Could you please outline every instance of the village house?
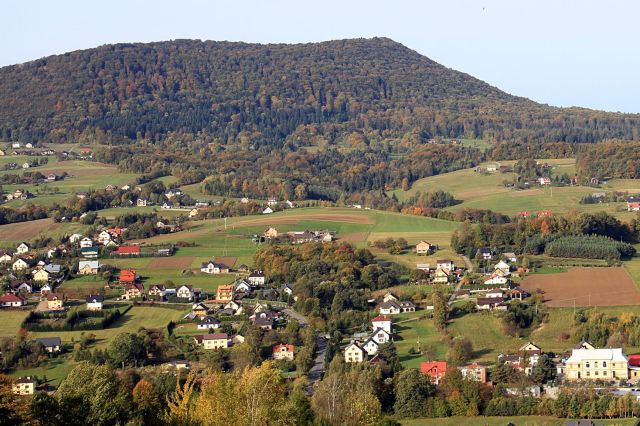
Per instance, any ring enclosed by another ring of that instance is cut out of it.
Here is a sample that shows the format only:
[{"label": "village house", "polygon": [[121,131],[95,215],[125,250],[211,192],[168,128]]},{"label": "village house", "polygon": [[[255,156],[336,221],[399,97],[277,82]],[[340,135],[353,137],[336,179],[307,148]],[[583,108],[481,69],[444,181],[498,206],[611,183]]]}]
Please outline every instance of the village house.
[{"label": "village house", "polygon": [[176,293],[176,297],[184,299],[191,301],[195,298],[195,293],[192,285],[182,285],[177,288]]},{"label": "village house", "polygon": [[27,303],[22,297],[11,293],[8,293],[0,296],[0,306],[5,307],[18,307],[23,306]]},{"label": "village house", "polygon": [[88,259],[97,259],[99,255],[99,248],[97,247],[85,247],[80,249],[80,253],[83,258]]},{"label": "village house", "polygon": [[138,245],[134,245],[130,246],[120,246],[115,250],[112,253],[113,256],[124,257],[139,257],[141,252],[141,247]]},{"label": "village house", "polygon": [[551,185],[551,179],[548,177],[541,177],[539,178],[538,179],[538,183],[541,185]]},{"label": "village house", "polygon": [[144,284],[136,283],[130,280],[125,286],[125,292],[122,297],[122,299],[128,300],[140,298],[143,298],[144,294]]},{"label": "village house", "polygon": [[148,295],[151,296],[156,297],[160,299],[163,299],[165,295],[165,286],[161,284],[155,284],[150,287],[148,291]]},{"label": "village house", "polygon": [[433,275],[432,282],[435,283],[440,283],[445,284],[449,282],[450,277],[451,273],[450,270],[438,267],[435,271]]},{"label": "village house", "polygon": [[504,298],[505,295],[504,294],[503,290],[499,289],[500,288],[496,288],[494,289],[488,290],[485,295],[485,297],[490,298]]},{"label": "village house", "polygon": [[454,270],[455,266],[454,262],[448,259],[440,259],[436,261],[436,268],[446,270],[450,272]]},{"label": "village house", "polygon": [[27,243],[23,242],[17,246],[16,251],[17,254],[20,255],[28,253],[30,251],[30,247]]},{"label": "village house", "polygon": [[137,207],[146,207],[148,203],[148,200],[142,198],[138,198],[136,202]]},{"label": "village house", "polygon": [[104,296],[100,295],[91,295],[90,293],[90,295],[86,297],[86,300],[87,310],[92,311],[101,311],[103,307],[104,300]]},{"label": "village house", "polygon": [[509,280],[504,276],[498,273],[494,273],[488,278],[484,280],[484,284],[487,285],[503,285],[507,284]]},{"label": "village house", "polygon": [[192,314],[197,317],[203,318],[207,316],[209,309],[204,303],[196,303],[192,305]]},{"label": "village house", "polygon": [[195,208],[194,208],[190,210],[188,216],[191,218],[195,218],[199,213],[199,209]]},{"label": "village house", "polygon": [[500,297],[486,297],[482,298],[477,298],[476,305],[476,310],[490,310],[488,311],[497,310],[507,310],[508,308],[504,302],[504,298]]},{"label": "village house", "polygon": [[133,283],[135,282],[137,278],[135,269],[122,269],[119,274],[119,280],[120,284],[124,284]]},{"label": "village house", "polygon": [[484,260],[491,260],[492,258],[492,250],[488,247],[481,247],[477,249],[476,253],[476,257],[482,258]]},{"label": "village house", "polygon": [[415,312],[415,306],[412,302],[408,301],[387,300],[380,304],[379,314],[384,315],[394,315],[402,313],[411,312]]},{"label": "village house", "polygon": [[364,349],[368,356],[373,356],[377,354],[379,348],[379,344],[371,337],[367,338],[362,345],[361,343],[360,348]]},{"label": "village house", "polygon": [[247,281],[253,286],[262,286],[265,284],[266,280],[265,275],[261,272],[263,271],[257,271],[259,272],[254,272],[250,274],[247,278]]},{"label": "village house", "polygon": [[46,295],[52,292],[52,287],[48,284],[44,284],[40,289],[41,299],[42,301],[42,296],[45,296],[46,299]]},{"label": "village house", "polygon": [[111,235],[108,231],[104,230],[100,232],[96,238],[96,241],[101,244],[104,245],[108,244],[112,240],[112,236]]},{"label": "village house", "polygon": [[245,280],[244,279],[238,281],[234,283],[234,291],[237,293],[242,293],[249,294],[251,293],[253,289],[251,285]]},{"label": "village house", "polygon": [[227,302],[224,306],[224,310],[228,310],[234,315],[240,315],[244,313],[244,308],[236,302],[232,300],[232,301]]},{"label": "village house", "polygon": [[377,328],[379,329],[375,329],[370,337],[371,340],[375,341],[378,345],[390,342],[392,339],[391,333],[381,328]]},{"label": "village house", "polygon": [[629,363],[621,348],[610,348],[596,349],[592,347],[588,348],[573,349],[571,355],[565,363],[565,368],[564,375],[567,380],[595,380],[599,379],[606,380],[618,380],[623,379],[627,380],[629,377]]},{"label": "village house", "polygon": [[415,250],[418,255],[427,255],[436,248],[435,247],[435,246],[423,240],[420,241],[420,242],[416,244]]},{"label": "village house", "polygon": [[487,383],[487,370],[485,366],[480,365],[476,363],[472,363],[467,365],[459,367],[458,368],[461,373],[463,378],[475,381],[482,383]]},{"label": "village house", "polygon": [[494,272],[496,272],[500,271],[501,272],[503,276],[508,276],[510,273],[510,265],[503,260],[500,260],[494,267]]},{"label": "village house", "polygon": [[265,208],[262,212],[262,214],[272,214],[273,212],[273,210],[269,207]]},{"label": "village house", "polygon": [[294,345],[288,344],[278,344],[273,347],[273,358],[276,360],[285,360],[294,361],[294,351],[295,349]]},{"label": "village house", "polygon": [[57,264],[51,263],[44,266],[43,269],[51,275],[57,275],[61,273],[62,267],[60,264]]},{"label": "village house", "polygon": [[28,282],[22,281],[14,281],[16,280],[9,282],[9,291],[14,294],[27,294],[32,292],[32,286]]},{"label": "village house", "polygon": [[278,233],[277,229],[273,227],[269,227],[264,231],[263,236],[266,239],[274,239],[278,237]]},{"label": "village house", "polygon": [[627,210],[630,211],[640,211],[640,197],[628,197],[626,201],[627,205]]},{"label": "village house", "polygon": [[218,274],[229,273],[230,269],[227,265],[211,261],[206,263],[202,263],[201,272],[209,274]]},{"label": "village house", "polygon": [[47,309],[50,310],[63,310],[64,308],[64,298],[63,294],[57,293],[48,293],[46,296],[47,305]]},{"label": "village house", "polygon": [[427,273],[430,271],[430,264],[426,263],[419,263],[417,264],[416,265],[416,269]]},{"label": "village house", "polygon": [[44,348],[46,352],[52,353],[56,353],[60,352],[62,344],[60,337],[44,337],[35,339],[36,342],[41,344]]},{"label": "village house", "polygon": [[445,376],[447,371],[448,366],[446,361],[426,361],[420,363],[420,370],[423,374],[427,375],[434,384],[438,385]]},{"label": "village house", "polygon": [[194,336],[194,339],[197,345],[201,345],[205,350],[214,350],[228,347],[228,335],[225,333],[213,333],[207,334]]},{"label": "village house", "polygon": [[232,285],[220,285],[217,289],[216,296],[216,300],[221,302],[225,302],[233,300],[234,296],[234,286]]},{"label": "village house", "polygon": [[83,275],[96,275],[100,269],[100,265],[98,260],[80,260],[78,266],[78,274]]},{"label": "village house", "polygon": [[12,389],[12,393],[15,395],[19,395],[24,396],[33,395],[35,391],[36,381],[29,376],[25,377],[20,377],[13,382]]},{"label": "village house", "polygon": [[260,313],[255,313],[251,316],[249,318],[257,327],[263,330],[272,330],[274,323],[274,315],[270,312],[258,312]]},{"label": "village house", "polygon": [[372,329],[375,331],[379,329],[381,329],[385,331],[389,334],[393,333],[392,332],[391,328],[392,326],[392,322],[391,318],[381,315],[379,315],[371,320],[372,325]]},{"label": "village house", "polygon": [[12,253],[5,251],[0,251],[0,263],[7,263],[11,262],[13,257]]},{"label": "village house", "polygon": [[23,259],[19,258],[12,264],[12,270],[15,271],[20,271],[28,269],[29,267],[28,263]]},{"label": "village house", "polygon": [[364,361],[366,357],[366,352],[358,343],[352,342],[345,348],[344,353],[346,363],[360,363]]},{"label": "village house", "polygon": [[32,274],[33,276],[33,280],[37,282],[48,282],[49,278],[49,273],[44,269],[37,269],[39,270],[34,270]]},{"label": "village house", "polygon": [[220,321],[217,319],[211,316],[205,315],[197,325],[197,329],[199,330],[203,330],[218,329],[220,326]]},{"label": "village house", "polygon": [[510,263],[516,263],[517,261],[517,256],[512,252],[505,252],[507,253],[503,253],[503,255],[504,259]]}]

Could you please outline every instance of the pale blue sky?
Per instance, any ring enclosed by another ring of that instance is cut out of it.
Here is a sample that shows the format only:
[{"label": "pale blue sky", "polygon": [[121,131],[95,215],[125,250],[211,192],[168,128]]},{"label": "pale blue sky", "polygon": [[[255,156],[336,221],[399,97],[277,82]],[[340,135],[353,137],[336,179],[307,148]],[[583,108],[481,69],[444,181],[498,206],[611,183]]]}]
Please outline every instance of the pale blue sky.
[{"label": "pale blue sky", "polygon": [[79,1],[9,0],[2,3],[2,18],[0,26],[0,65],[19,63],[45,56],[109,43],[166,40],[180,38],[258,42],[306,42],[345,38],[383,36],[391,38],[447,66],[470,74],[511,93],[558,106],[582,106],[613,111],[640,112],[639,55],[637,22],[640,18],[640,2],[576,0],[536,1],[499,0],[379,1],[322,0],[313,2],[301,0],[221,1],[186,0],[170,1],[110,0],[99,2],[89,0]]}]

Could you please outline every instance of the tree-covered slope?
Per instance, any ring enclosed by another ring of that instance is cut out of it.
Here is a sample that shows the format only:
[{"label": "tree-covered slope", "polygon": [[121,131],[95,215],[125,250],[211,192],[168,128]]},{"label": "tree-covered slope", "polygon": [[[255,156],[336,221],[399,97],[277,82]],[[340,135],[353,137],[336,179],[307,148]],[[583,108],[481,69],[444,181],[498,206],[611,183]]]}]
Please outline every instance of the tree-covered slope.
[{"label": "tree-covered slope", "polygon": [[558,109],[509,95],[473,77],[447,68],[389,39],[376,38],[289,45],[281,44],[265,45],[241,43],[183,40],[143,44],[117,44],[50,57],[0,69],[0,138],[27,141],[73,141],[94,140],[112,142],[140,139],[154,141],[187,135],[221,146],[234,145],[253,150],[262,146],[280,147],[287,143],[299,146],[346,142],[356,146],[403,138],[411,143],[421,143],[436,135],[452,137],[482,137],[495,140],[591,142],[612,137],[634,139],[640,116],[608,113],[581,109]]}]

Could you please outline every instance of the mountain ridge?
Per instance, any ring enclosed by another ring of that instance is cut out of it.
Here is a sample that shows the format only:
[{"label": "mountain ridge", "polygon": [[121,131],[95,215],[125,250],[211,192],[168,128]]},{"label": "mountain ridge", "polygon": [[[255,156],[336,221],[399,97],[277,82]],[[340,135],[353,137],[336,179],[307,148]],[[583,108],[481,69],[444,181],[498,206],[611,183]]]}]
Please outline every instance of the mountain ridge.
[{"label": "mountain ridge", "polygon": [[0,137],[7,140],[66,142],[95,139],[99,142],[118,143],[139,140],[159,141],[175,135],[197,135],[201,139],[219,144],[280,147],[287,143],[307,144],[314,135],[320,135],[330,143],[338,143],[354,132],[365,133],[366,142],[401,138],[408,133],[418,134],[422,142],[435,136],[481,138],[498,141],[545,142],[593,142],[610,138],[637,139],[635,128],[640,122],[640,115],[605,112],[576,107],[562,108],[544,105],[522,97],[511,95],[468,74],[448,68],[389,38],[335,40],[317,43],[273,44],[188,40],[184,39],[147,43],[126,43],[112,44],[50,56],[25,63],[0,68]]}]

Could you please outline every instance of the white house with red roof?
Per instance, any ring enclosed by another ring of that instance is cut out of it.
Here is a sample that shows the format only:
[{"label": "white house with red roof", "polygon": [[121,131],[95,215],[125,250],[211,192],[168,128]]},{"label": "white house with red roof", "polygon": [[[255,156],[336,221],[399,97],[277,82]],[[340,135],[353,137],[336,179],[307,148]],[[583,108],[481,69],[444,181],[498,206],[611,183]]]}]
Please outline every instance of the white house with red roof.
[{"label": "white house with red roof", "polygon": [[372,327],[373,331],[375,331],[379,329],[381,329],[385,331],[389,334],[391,334],[392,319],[388,317],[383,315],[380,315],[372,319]]}]

